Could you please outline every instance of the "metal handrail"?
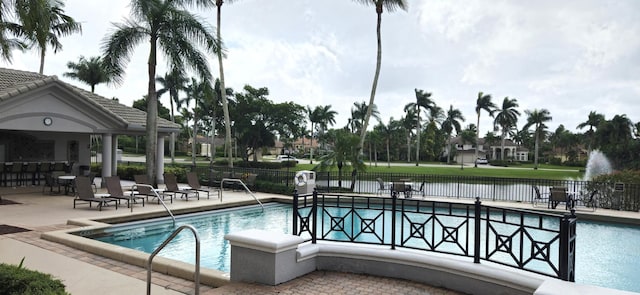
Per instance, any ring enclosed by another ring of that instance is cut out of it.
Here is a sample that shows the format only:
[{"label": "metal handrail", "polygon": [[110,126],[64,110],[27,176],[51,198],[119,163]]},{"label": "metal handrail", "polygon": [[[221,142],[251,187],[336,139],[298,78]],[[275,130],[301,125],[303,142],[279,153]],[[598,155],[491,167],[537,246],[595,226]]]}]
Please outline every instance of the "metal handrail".
[{"label": "metal handrail", "polygon": [[195,295],[199,295],[200,277],[200,240],[196,230],[192,225],[182,225],[175,230],[156,250],[152,253],[147,261],[147,295],[151,295],[151,281],[152,261],[155,256],[185,228],[191,230],[194,235],[196,243],[196,259],[194,279],[195,283]]},{"label": "metal handrail", "polygon": [[133,185],[131,189],[134,190],[139,186],[146,187],[150,188],[150,189],[155,195],[155,196],[163,206],[168,213],[171,217],[175,226],[176,220],[174,216],[170,210],[166,205],[163,200],[156,191],[154,187],[150,185],[146,184],[139,184],[137,183]]},{"label": "metal handrail", "polygon": [[251,191],[245,184],[241,179],[231,178],[222,178],[220,186],[220,200],[222,203],[222,197],[223,185],[225,181],[230,182],[236,182],[240,183],[251,196],[259,203],[262,208],[263,212],[264,211],[264,207],[262,203],[260,201]]}]

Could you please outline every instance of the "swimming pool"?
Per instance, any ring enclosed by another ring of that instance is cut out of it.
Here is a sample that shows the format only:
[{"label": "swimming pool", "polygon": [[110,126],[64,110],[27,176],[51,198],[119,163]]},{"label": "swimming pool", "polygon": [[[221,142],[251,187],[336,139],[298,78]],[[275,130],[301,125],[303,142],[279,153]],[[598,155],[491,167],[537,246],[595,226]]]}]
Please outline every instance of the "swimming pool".
[{"label": "swimming pool", "polygon": [[[640,282],[634,272],[640,265],[640,257],[637,246],[640,241],[640,227],[584,221],[579,221],[577,227],[576,282],[636,292],[640,292]],[[176,225],[190,224],[196,227],[201,240],[201,263],[203,267],[229,272],[230,266],[230,245],[224,238],[225,234],[252,228],[278,231],[291,234],[293,216],[291,204],[265,204],[264,212],[259,206],[253,206],[234,209],[218,210],[178,217]],[[144,221],[115,226],[109,230],[95,233],[91,238],[108,243],[151,253],[170,235],[174,228],[171,219]],[[193,252],[194,238],[189,232],[183,232],[160,252],[160,256],[190,263],[194,262],[195,256]]]}]

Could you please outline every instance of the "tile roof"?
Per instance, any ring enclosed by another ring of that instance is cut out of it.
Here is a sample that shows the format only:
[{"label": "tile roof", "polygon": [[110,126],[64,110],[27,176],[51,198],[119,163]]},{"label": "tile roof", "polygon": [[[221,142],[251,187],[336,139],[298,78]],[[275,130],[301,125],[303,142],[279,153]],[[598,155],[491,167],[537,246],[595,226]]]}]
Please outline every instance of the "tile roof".
[{"label": "tile roof", "polygon": [[[20,94],[28,92],[50,84],[55,83],[96,104],[98,108],[123,122],[130,127],[145,128],[146,124],[146,112],[135,108],[126,106],[115,100],[109,99],[64,82],[60,80],[55,76],[47,76],[36,73],[4,68],[0,68],[0,101],[7,100]],[[158,118],[158,128],[171,129],[180,129],[179,125],[162,118]]]}]

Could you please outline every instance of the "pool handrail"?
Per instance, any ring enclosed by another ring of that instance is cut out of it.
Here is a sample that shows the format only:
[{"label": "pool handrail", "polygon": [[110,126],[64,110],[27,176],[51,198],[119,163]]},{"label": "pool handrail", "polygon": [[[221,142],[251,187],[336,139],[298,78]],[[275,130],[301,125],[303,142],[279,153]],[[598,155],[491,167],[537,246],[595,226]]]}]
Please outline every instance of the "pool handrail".
[{"label": "pool handrail", "polygon": [[154,194],[155,196],[165,209],[173,220],[173,223],[175,226],[176,220],[174,216],[170,210],[166,205],[163,200],[158,194],[156,190],[153,186],[146,184],[136,183],[132,185],[131,189],[134,190],[135,190],[136,187],[142,186],[150,188],[150,189]]},{"label": "pool handrail", "polygon": [[155,256],[184,229],[187,228],[194,234],[196,244],[195,271],[194,278],[195,288],[194,295],[199,295],[200,277],[200,239],[196,229],[192,225],[186,224],[182,225],[175,230],[173,232],[148,258],[146,266],[147,270],[147,295],[151,295],[151,281],[152,261]]},{"label": "pool handrail", "polygon": [[222,178],[220,185],[220,200],[222,203],[222,196],[223,186],[225,181],[230,182],[237,182],[241,184],[245,189],[259,204],[262,208],[263,212],[264,211],[264,207],[260,200],[256,197],[241,179],[233,178]]}]

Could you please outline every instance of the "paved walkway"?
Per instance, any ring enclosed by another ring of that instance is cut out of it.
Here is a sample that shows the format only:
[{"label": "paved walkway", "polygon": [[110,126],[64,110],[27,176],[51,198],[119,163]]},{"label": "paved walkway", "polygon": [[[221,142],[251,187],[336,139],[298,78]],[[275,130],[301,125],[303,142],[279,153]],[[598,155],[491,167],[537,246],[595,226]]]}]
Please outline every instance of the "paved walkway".
[{"label": "paved walkway", "polygon": [[[75,227],[66,224],[69,219],[80,218],[115,216],[133,214],[126,207],[116,208],[104,208],[102,212],[85,206],[72,209],[72,196],[60,195],[43,195],[39,186],[25,188],[0,188],[0,198],[16,202],[17,204],[0,205],[0,225],[4,224],[28,229],[30,231],[0,235],[0,263],[18,264],[23,257],[25,267],[50,274],[63,281],[70,294],[146,294],[146,269],[110,259],[39,238],[41,233]],[[409,281],[357,274],[317,271],[299,278],[276,286],[242,283],[233,283],[217,288],[201,285],[199,293],[205,295],[220,294],[435,294],[452,295],[461,293]],[[194,294],[193,282],[154,272],[152,276],[152,294]],[[221,202],[216,199],[195,201],[177,201],[168,206],[173,209],[191,206],[198,206]],[[224,191],[224,202],[232,202],[249,198],[245,193]],[[134,207],[134,213],[165,209],[153,204],[142,207]],[[258,193],[258,198],[269,198],[271,195]]]}]

